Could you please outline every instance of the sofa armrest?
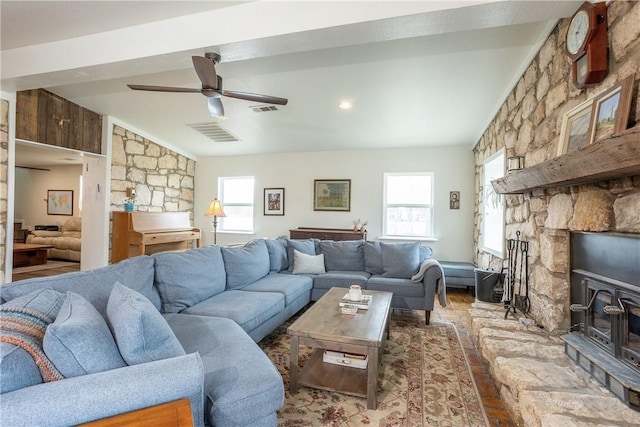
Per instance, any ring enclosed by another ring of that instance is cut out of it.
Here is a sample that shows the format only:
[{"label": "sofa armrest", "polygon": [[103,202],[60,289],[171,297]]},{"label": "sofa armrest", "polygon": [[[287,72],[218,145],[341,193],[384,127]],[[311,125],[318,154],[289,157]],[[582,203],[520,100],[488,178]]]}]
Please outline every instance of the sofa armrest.
[{"label": "sofa armrest", "polygon": [[38,230],[33,230],[29,232],[29,234],[38,237],[58,237],[62,236],[62,232],[58,231]]},{"label": "sofa armrest", "polygon": [[435,296],[437,295],[440,306],[446,307],[446,288],[444,272],[441,265],[437,260],[431,258],[423,261],[420,268],[420,272],[423,272],[422,282],[423,282],[425,290],[425,296],[429,295],[433,295],[434,299],[429,299],[425,298],[426,308],[429,311],[433,310],[434,306]]},{"label": "sofa armrest", "polygon": [[132,366],[35,385],[3,394],[0,399],[0,425],[23,426],[34,426],[75,425],[188,397],[190,401],[195,426],[204,426],[204,378],[202,362],[198,353],[186,355]]}]

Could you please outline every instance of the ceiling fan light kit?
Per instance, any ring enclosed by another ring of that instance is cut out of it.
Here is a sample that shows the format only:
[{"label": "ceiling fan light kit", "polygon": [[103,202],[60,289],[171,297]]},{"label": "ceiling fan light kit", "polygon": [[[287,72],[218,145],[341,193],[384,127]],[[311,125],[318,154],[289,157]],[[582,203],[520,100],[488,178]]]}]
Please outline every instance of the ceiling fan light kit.
[{"label": "ceiling fan light kit", "polygon": [[221,58],[219,54],[212,52],[207,52],[204,57],[198,56],[192,56],[192,60],[195,71],[202,84],[202,89],[162,86],[142,85],[128,84],[127,86],[133,90],[164,92],[187,93],[200,93],[207,98],[208,109],[212,117],[216,117],[220,119],[226,119],[221,99],[222,96],[267,104],[286,105],[289,99],[278,97],[244,92],[223,90],[223,80],[221,76],[217,75],[215,68],[215,64],[219,63]]}]

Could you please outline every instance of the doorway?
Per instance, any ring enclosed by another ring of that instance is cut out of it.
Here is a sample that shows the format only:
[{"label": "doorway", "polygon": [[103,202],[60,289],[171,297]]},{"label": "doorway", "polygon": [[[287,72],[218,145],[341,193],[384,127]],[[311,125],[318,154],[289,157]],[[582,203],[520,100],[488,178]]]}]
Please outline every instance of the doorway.
[{"label": "doorway", "polygon": [[[17,140],[15,146],[14,201],[13,205],[14,231],[14,245],[34,244],[48,246],[49,256],[45,263],[35,266],[17,267],[11,273],[12,281],[42,275],[58,274],[70,271],[91,269],[102,265],[101,247],[90,242],[104,242],[102,235],[106,226],[104,218],[106,198],[104,192],[106,177],[106,157],[48,145]],[[14,251],[13,247],[6,249]]]}]

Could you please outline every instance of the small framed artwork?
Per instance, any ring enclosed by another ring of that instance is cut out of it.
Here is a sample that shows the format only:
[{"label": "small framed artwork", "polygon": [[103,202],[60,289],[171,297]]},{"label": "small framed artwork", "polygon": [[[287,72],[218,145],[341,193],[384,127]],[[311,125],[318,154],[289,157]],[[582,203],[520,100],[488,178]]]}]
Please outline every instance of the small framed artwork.
[{"label": "small framed artwork", "polygon": [[350,211],[351,183],[351,179],[341,179],[337,180],[314,180],[314,211]]},{"label": "small framed artwork", "polygon": [[592,113],[593,99],[589,99],[569,111],[564,116],[560,136],[557,155],[560,155],[572,152],[590,144],[589,129]]},{"label": "small framed artwork", "polygon": [[73,190],[47,190],[47,215],[62,215],[73,216]]},{"label": "small framed artwork", "polygon": [[450,196],[449,201],[450,205],[450,209],[460,209],[460,192],[458,191],[450,191]]},{"label": "small framed artwork", "polygon": [[614,134],[624,131],[627,127],[631,104],[633,85],[635,81],[635,75],[631,75],[615,86],[595,98],[593,106],[593,113],[591,118],[590,129],[591,143],[597,142],[612,136]]},{"label": "small framed artwork", "polygon": [[284,216],[285,212],[284,198],[285,192],[285,188],[264,188],[264,215]]}]

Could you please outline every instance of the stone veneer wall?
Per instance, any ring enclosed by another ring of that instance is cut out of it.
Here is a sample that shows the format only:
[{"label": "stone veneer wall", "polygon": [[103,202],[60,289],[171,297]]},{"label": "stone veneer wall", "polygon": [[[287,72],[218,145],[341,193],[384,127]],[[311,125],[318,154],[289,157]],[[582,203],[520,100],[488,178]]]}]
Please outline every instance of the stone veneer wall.
[{"label": "stone veneer wall", "polygon": [[[564,41],[570,19],[561,20],[546,41],[474,148],[476,171],[476,195],[481,191],[483,160],[506,146],[506,157],[520,155],[525,157],[525,166],[531,166],[555,157],[563,115],[580,103],[609,88],[626,77],[640,70],[640,1],[612,1],[608,7],[609,43],[609,72],[604,81],[595,87],[581,90],[574,88],[570,81],[570,63],[564,52]],[[505,197],[506,238],[515,238],[516,231],[520,231],[522,240],[530,240],[530,281],[531,317],[550,331],[566,330],[570,326],[568,273],[569,267],[568,237],[570,231],[614,231],[640,233],[640,176],[636,176],[584,185],[532,191],[522,195],[509,195]],[[476,199],[475,226],[475,261],[478,266],[501,269],[503,260],[480,250],[482,216]],[[640,119],[640,97],[636,94],[633,101],[634,119]]]},{"label": "stone veneer wall", "polygon": [[136,192],[135,202],[136,210],[140,211],[159,212],[169,211],[174,212],[189,212],[193,221],[193,214],[195,161],[157,144],[145,138],[119,126],[115,125],[113,130],[112,141],[111,184],[110,204],[112,211],[123,211],[127,188],[135,188]]},{"label": "stone veneer wall", "polygon": [[124,202],[127,188],[136,188],[136,210],[157,212],[170,211],[189,212],[193,216],[195,161],[159,145],[119,126],[114,126],[112,144],[111,183],[111,210],[124,210]]},{"label": "stone veneer wall", "polygon": [[9,103],[5,100],[0,100],[0,284],[3,284],[5,280],[5,261],[7,221],[8,203],[7,193],[8,191],[8,130],[9,118],[8,114],[9,108]]}]

